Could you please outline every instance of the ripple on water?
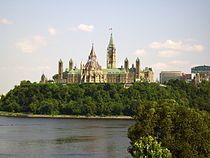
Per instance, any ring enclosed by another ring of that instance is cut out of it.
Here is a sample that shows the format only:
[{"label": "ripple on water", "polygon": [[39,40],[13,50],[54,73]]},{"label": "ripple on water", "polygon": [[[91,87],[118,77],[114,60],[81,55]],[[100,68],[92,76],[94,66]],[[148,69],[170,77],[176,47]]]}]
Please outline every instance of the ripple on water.
[{"label": "ripple on water", "polygon": [[67,137],[55,139],[54,142],[57,144],[73,143],[79,142],[83,142],[92,141],[96,140],[96,137],[94,136],[73,136],[75,137],[70,136],[72,137]]},{"label": "ripple on water", "polygon": [[57,157],[91,157],[95,154],[91,153],[63,153],[61,154],[53,154],[50,156]]},{"label": "ripple on water", "polygon": [[44,140],[42,139],[38,140],[34,140],[29,143],[29,142],[27,143],[32,144],[62,144],[73,143],[86,142],[91,141],[95,141],[97,138],[94,136],[68,136],[70,137],[65,137],[53,139]]}]

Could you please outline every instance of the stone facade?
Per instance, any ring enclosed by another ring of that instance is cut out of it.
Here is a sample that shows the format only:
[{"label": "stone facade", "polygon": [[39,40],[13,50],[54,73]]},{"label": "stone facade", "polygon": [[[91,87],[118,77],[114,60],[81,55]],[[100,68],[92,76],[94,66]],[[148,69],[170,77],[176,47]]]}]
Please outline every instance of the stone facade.
[{"label": "stone facade", "polygon": [[80,68],[77,68],[73,66],[73,61],[74,60],[70,59],[69,64],[69,68],[64,71],[63,70],[63,64],[62,60],[59,61],[58,66],[58,73],[53,76],[54,81],[58,83],[132,83],[138,81],[142,81],[153,82],[154,80],[154,74],[152,70],[152,68],[148,68],[142,69],[140,64],[140,60],[138,57],[136,60],[136,66],[132,65],[130,69],[128,59],[126,58],[124,62],[124,67],[118,68],[116,66],[116,49],[113,40],[112,33],[111,35],[107,49],[107,68],[103,69],[100,65],[97,60],[97,58],[93,44],[87,61],[84,65],[81,61]]}]

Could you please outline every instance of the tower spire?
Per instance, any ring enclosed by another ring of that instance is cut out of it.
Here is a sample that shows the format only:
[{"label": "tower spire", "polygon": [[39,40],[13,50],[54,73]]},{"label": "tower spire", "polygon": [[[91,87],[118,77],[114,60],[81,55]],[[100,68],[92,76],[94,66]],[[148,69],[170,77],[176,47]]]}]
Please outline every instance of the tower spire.
[{"label": "tower spire", "polygon": [[60,59],[58,63],[58,73],[59,79],[63,79],[63,63],[61,59]]},{"label": "tower spire", "polygon": [[108,47],[112,47],[110,48],[114,47],[113,38],[113,36],[111,32],[109,43]]},{"label": "tower spire", "polygon": [[129,70],[129,62],[127,58],[127,56],[124,61],[124,67],[127,73]]},{"label": "tower spire", "polygon": [[73,62],[72,57],[69,61],[69,70],[70,72],[73,68]]},{"label": "tower spire", "polygon": [[116,68],[116,49],[114,45],[113,39],[113,35],[111,31],[111,33],[109,43],[107,49],[107,68],[110,69]]},{"label": "tower spire", "polygon": [[94,48],[94,43],[92,43],[91,53],[90,51],[89,59],[93,57],[96,57],[96,54]]}]

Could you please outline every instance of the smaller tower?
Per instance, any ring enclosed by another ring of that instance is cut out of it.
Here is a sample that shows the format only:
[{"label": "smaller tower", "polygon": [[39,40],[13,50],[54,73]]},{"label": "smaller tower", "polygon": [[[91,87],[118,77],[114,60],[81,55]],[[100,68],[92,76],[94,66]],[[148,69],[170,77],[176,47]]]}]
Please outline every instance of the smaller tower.
[{"label": "smaller tower", "polygon": [[126,59],[124,61],[124,67],[127,73],[129,70],[129,62],[126,56]]},{"label": "smaller tower", "polygon": [[58,77],[59,79],[63,79],[63,63],[61,59],[60,58],[58,65]]},{"label": "smaller tower", "polygon": [[83,69],[84,66],[82,61],[81,60],[80,66],[80,70],[84,70]]},{"label": "smaller tower", "polygon": [[44,76],[44,72],[41,77],[40,83],[47,83],[47,79],[45,75]]},{"label": "smaller tower", "polygon": [[73,60],[71,58],[69,61],[69,70],[70,72],[73,68]]},{"label": "smaller tower", "polygon": [[140,77],[140,60],[137,56],[136,63],[136,79],[139,79]]}]

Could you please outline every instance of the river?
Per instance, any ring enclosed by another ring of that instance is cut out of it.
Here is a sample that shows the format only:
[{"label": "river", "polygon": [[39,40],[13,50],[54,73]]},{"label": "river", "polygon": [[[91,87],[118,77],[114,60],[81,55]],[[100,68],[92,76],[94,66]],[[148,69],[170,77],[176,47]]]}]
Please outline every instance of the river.
[{"label": "river", "polygon": [[130,154],[127,152],[127,148],[129,145],[129,140],[127,137],[127,130],[130,125],[135,122],[132,120],[101,120],[79,119],[54,119],[32,118],[20,118],[4,117],[0,117],[0,157],[3,158],[13,157],[22,158],[64,158],[68,157],[73,158],[131,158]]}]

